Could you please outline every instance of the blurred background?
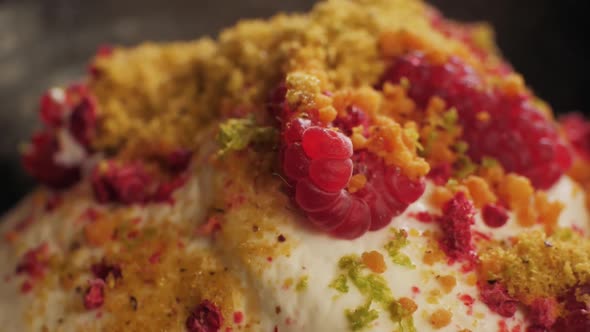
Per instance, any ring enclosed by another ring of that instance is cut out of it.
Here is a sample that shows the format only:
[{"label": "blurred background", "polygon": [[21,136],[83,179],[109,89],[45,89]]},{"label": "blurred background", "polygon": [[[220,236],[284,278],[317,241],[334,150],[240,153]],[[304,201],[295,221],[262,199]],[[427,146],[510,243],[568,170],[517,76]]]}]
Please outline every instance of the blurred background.
[{"label": "blurred background", "polygon": [[[48,87],[75,79],[84,73],[86,62],[101,43],[130,45],[146,40],[162,41],[171,40],[187,40],[203,35],[215,35],[221,29],[242,18],[265,17],[280,11],[303,11],[309,9],[315,1],[311,0],[169,0],[165,1],[147,0],[0,0],[0,214],[16,203],[34,184],[19,167],[18,145],[28,138],[37,125],[36,115],[38,96]],[[526,78],[528,84],[558,112],[577,110],[590,112],[590,98],[588,98],[590,53],[587,46],[584,0],[429,0],[448,16],[460,20],[483,20],[491,22],[496,28],[498,42],[506,57]]]}]

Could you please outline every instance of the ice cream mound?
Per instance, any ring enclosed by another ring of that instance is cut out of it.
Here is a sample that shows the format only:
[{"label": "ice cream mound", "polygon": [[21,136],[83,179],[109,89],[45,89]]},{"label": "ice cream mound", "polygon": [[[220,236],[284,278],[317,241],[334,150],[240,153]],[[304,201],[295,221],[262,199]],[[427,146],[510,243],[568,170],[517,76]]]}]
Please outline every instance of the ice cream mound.
[{"label": "ice cream mound", "polygon": [[460,24],[446,19],[429,6],[414,0],[327,0],[305,15],[279,15],[267,21],[244,21],[220,34],[219,38],[167,44],[146,44],[133,48],[102,46],[91,63],[85,81],[51,89],[41,98],[39,113],[43,126],[23,150],[23,165],[42,185],[1,221],[0,324],[2,331],[430,331],[588,331],[590,327],[590,227],[586,193],[590,186],[590,125],[578,114],[555,121],[549,106],[536,97],[496,50],[490,28],[484,24]]}]

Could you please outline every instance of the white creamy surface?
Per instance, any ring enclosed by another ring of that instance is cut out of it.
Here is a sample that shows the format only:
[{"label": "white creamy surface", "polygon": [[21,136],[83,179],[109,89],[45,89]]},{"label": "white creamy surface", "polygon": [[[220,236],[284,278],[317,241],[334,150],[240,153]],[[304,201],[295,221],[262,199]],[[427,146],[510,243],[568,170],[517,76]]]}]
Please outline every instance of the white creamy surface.
[{"label": "white creamy surface", "polygon": [[[418,331],[433,330],[427,318],[436,309],[447,309],[453,313],[451,324],[438,331],[458,331],[465,328],[474,331],[496,331],[501,317],[493,313],[480,301],[474,302],[472,315],[468,315],[468,309],[458,297],[465,293],[477,299],[477,288],[466,281],[467,275],[461,272],[459,264],[449,265],[443,262],[428,266],[421,262],[426,244],[426,237],[410,236],[409,245],[402,250],[416,266],[415,270],[394,264],[382,246],[389,241],[391,227],[422,231],[437,229],[436,223],[421,223],[408,214],[425,211],[437,213],[427,202],[429,187],[426,194],[388,227],[377,232],[370,232],[353,241],[335,239],[301,226],[294,214],[291,222],[277,226],[290,243],[295,243],[289,257],[278,257],[271,262],[265,262],[261,275],[246,269],[240,276],[245,287],[254,289],[262,309],[260,325],[253,327],[251,331],[272,331],[276,326],[279,332],[349,331],[345,311],[364,304],[364,298],[349,280],[350,291],[344,295],[327,286],[341,273],[337,265],[340,258],[352,254],[360,255],[366,251],[377,250],[383,254],[387,267],[383,275],[395,298],[404,297],[414,298],[419,308],[414,314],[414,322]],[[52,249],[59,252],[67,248],[74,233],[81,229],[74,219],[89,206],[98,206],[92,200],[89,188],[84,184],[65,195],[68,207],[49,214],[35,211],[35,195],[31,196],[5,218],[0,226],[0,234],[4,233],[32,212],[38,219],[25,234],[24,244],[15,249],[0,241],[0,277],[0,332],[36,331],[44,324],[56,327],[57,318],[65,318],[57,331],[79,331],[84,322],[94,319],[93,312],[65,313],[64,304],[74,295],[63,291],[56,287],[46,295],[47,302],[19,293],[22,277],[14,275],[14,269],[23,252],[46,240]],[[137,215],[174,220],[201,220],[208,195],[202,195],[210,186],[211,174],[205,171],[199,176],[195,176],[175,194],[178,202],[174,205],[157,204],[133,208]],[[588,232],[584,192],[574,189],[575,183],[563,177],[549,193],[550,197],[561,200],[567,204],[558,223],[563,226],[575,225]],[[477,214],[475,229],[496,238],[504,238],[525,230],[511,220],[501,229],[489,229]],[[425,295],[432,290],[441,288],[435,275],[453,275],[458,283],[448,295],[443,292],[436,304],[427,303]],[[396,326],[377,302],[370,307],[379,311],[379,319],[364,331],[394,331]],[[224,255],[225,264],[238,270],[251,262],[237,261],[230,253]],[[37,311],[32,320],[32,326],[25,325],[27,310],[40,304],[44,304],[46,311]],[[196,237],[189,247],[223,246],[223,243],[208,242]],[[307,290],[295,291],[295,285],[302,276],[308,276]],[[522,321],[521,312],[506,321],[510,327]],[[412,293],[412,286],[420,287],[420,296],[414,297]],[[293,279],[293,286],[284,288],[285,280]],[[247,318],[250,309],[246,306],[243,310]],[[99,254],[89,249],[88,255]],[[278,306],[282,309],[280,314],[275,313]]]}]

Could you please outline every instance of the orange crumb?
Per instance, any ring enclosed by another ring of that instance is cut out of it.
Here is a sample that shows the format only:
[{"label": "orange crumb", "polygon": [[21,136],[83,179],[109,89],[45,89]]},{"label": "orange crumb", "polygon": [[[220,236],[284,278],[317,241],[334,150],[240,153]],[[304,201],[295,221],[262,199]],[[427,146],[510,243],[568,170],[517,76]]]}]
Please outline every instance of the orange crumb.
[{"label": "orange crumb", "polygon": [[495,194],[492,191],[488,184],[482,177],[470,175],[464,180],[462,182],[467,188],[476,208],[481,208],[489,203],[495,203],[497,199]]},{"label": "orange crumb", "polygon": [[331,122],[335,119],[337,115],[337,111],[331,106],[325,106],[327,107],[320,108],[318,112],[318,117],[321,122],[325,124],[327,124]]},{"label": "orange crumb", "polygon": [[389,116],[399,122],[409,119],[415,114],[416,106],[414,102],[407,94],[407,90],[401,85],[394,85],[390,83],[386,83],[383,88],[384,99],[380,110],[381,114]]},{"label": "orange crumb", "polygon": [[351,177],[348,184],[348,190],[350,193],[354,193],[364,187],[367,181],[367,179],[365,175],[360,173]]},{"label": "orange crumb", "polygon": [[429,164],[422,158],[417,155],[418,135],[414,122],[409,122],[402,126],[390,118],[382,116],[378,116],[375,120],[375,125],[370,128],[370,134],[367,144],[367,149],[383,159],[387,165],[395,165],[399,167],[405,175],[412,179],[426,175],[430,169]]},{"label": "orange crumb", "polygon": [[434,189],[430,197],[430,203],[435,206],[435,207],[440,208],[453,197],[453,194],[451,190],[445,187],[437,186],[439,187],[434,188]]},{"label": "orange crumb", "polygon": [[491,117],[489,113],[485,111],[484,111],[476,114],[476,119],[481,122],[486,122],[490,121]]},{"label": "orange crumb", "polygon": [[356,89],[345,89],[334,94],[332,98],[332,105],[338,113],[344,115],[350,107],[356,107],[371,116],[375,115],[378,111],[381,100],[380,94],[374,89],[367,87]]},{"label": "orange crumb", "polygon": [[408,314],[409,315],[413,314],[417,309],[418,307],[416,303],[411,299],[407,297],[402,297],[398,299],[398,301],[401,306]]},{"label": "orange crumb", "polygon": [[453,290],[456,285],[456,279],[454,276],[450,275],[445,275],[447,276],[439,276],[438,275],[437,280],[441,285],[444,292],[448,294],[449,293]]},{"label": "orange crumb", "polygon": [[382,32],[379,36],[378,43],[381,54],[386,57],[393,57],[398,56],[410,50],[420,49],[421,50],[426,50],[428,44],[426,43],[416,35],[407,30],[388,30]]},{"label": "orange crumb", "polygon": [[565,205],[560,201],[555,201],[551,202],[549,201],[546,193],[540,191],[535,194],[535,207],[537,210],[539,218],[539,222],[543,225],[547,234],[552,234],[556,229],[559,216]]},{"label": "orange crumb", "polygon": [[507,94],[511,96],[516,96],[526,91],[526,86],[525,88],[524,80],[521,75],[512,73],[500,81],[500,88]]},{"label": "orange crumb", "polygon": [[478,279],[476,274],[472,273],[470,273],[466,278],[466,280],[467,284],[472,286],[476,285]]},{"label": "orange crumb", "polygon": [[430,324],[436,329],[439,329],[449,325],[452,319],[452,314],[449,310],[443,309],[438,309],[430,315],[429,320]]},{"label": "orange crumb", "polygon": [[531,199],[534,192],[534,188],[530,182],[530,180],[525,177],[511,173],[505,176],[502,183],[500,185],[499,194],[502,199],[509,204],[511,208],[517,207],[519,206],[528,205]]},{"label": "orange crumb", "polygon": [[382,254],[376,251],[372,251],[368,252],[364,252],[361,257],[363,264],[369,268],[372,271],[376,273],[381,273],[385,272],[386,268],[385,262],[384,258]]},{"label": "orange crumb", "polygon": [[101,218],[91,222],[87,223],[84,227],[84,232],[86,240],[92,245],[96,246],[100,246],[106,243],[111,240],[114,234],[115,228],[115,224],[113,220],[109,218]]},{"label": "orange crumb", "polygon": [[353,146],[353,150],[357,150],[364,149],[366,146],[367,142],[367,138],[362,134],[363,128],[360,126],[353,128],[353,132],[350,138],[352,142]]}]

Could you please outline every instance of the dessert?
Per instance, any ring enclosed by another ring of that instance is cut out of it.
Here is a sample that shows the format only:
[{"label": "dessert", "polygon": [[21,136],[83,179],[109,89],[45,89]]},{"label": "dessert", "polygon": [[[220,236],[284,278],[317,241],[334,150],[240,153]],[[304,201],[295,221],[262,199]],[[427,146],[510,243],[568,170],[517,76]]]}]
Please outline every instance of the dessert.
[{"label": "dessert", "polygon": [[68,86],[52,88],[41,99],[39,115],[44,125],[23,150],[23,166],[43,185],[5,216],[1,224],[0,327],[7,331],[586,331],[590,326],[590,241],[587,191],[590,187],[589,123],[575,114],[555,121],[550,107],[535,96],[495,48],[490,28],[482,24],[462,24],[450,21],[422,2],[410,0],[330,0],[320,3],[308,14],[279,15],[267,21],[244,21],[222,32],[217,40],[142,45],[132,48],[103,46],[91,62],[86,79]]}]

